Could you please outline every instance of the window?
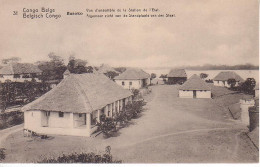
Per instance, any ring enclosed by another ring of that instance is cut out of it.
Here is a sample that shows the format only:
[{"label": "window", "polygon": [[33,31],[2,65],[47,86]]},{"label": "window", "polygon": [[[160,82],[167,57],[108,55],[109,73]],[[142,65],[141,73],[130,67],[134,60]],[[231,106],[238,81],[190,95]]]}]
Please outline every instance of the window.
[{"label": "window", "polygon": [[18,74],[14,74],[14,78],[20,78],[20,75]]},{"label": "window", "polygon": [[4,78],[4,76],[0,74],[0,78]]},{"label": "window", "polygon": [[123,80],[122,84],[124,87],[125,84]]},{"label": "window", "polygon": [[129,85],[132,85],[132,82],[129,82]]},{"label": "window", "polygon": [[82,114],[80,112],[79,117],[82,117]]},{"label": "window", "polygon": [[64,112],[59,112],[59,117],[64,117]]},{"label": "window", "polygon": [[108,111],[108,116],[107,114],[108,118],[110,115],[110,111]]}]

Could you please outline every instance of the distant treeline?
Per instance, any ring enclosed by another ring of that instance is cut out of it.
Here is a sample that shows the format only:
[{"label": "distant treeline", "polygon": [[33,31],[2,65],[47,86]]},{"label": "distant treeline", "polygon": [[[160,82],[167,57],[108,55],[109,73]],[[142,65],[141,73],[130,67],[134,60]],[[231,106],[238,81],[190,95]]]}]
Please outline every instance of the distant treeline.
[{"label": "distant treeline", "polygon": [[217,65],[205,64],[207,65],[199,66],[189,66],[183,67],[183,68],[191,70],[258,70],[259,68],[259,66],[252,65],[252,64],[236,65],[231,66],[229,65]]},{"label": "distant treeline", "polygon": [[220,65],[204,64],[206,65],[196,66],[186,66],[170,67],[163,67],[145,68],[143,69],[151,69],[156,70],[173,68],[177,68],[191,70],[258,70],[259,68],[259,66],[254,65],[250,64],[234,65],[233,66],[229,65]]}]

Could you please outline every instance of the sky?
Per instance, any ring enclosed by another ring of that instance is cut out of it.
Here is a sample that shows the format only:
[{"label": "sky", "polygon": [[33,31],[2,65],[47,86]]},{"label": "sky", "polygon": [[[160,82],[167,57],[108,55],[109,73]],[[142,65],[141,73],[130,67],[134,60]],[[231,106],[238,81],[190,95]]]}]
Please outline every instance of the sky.
[{"label": "sky", "polygon": [[[259,65],[258,20],[258,0],[252,0],[159,0],[151,0],[147,1],[133,0],[110,0],[109,2],[105,0],[77,0],[79,1],[67,0],[46,1],[40,0],[36,1],[30,0],[0,0],[0,59],[14,57],[20,57],[22,61],[32,63],[38,61],[43,61],[48,60],[48,53],[53,52],[62,57],[67,61],[70,55],[75,55],[75,57],[86,60],[91,64],[95,65],[99,65],[103,63],[116,67],[120,66],[145,67],[169,67],[193,65],[213,64],[220,65],[220,64],[231,65],[250,63],[255,65]],[[106,8],[136,8],[140,9],[147,8],[158,8],[162,14],[175,14],[175,18],[118,18],[90,19],[85,16],[66,16],[66,12],[70,11],[83,12],[86,14],[86,9],[98,9]],[[41,7],[50,8],[54,8],[57,14],[62,14],[61,19],[22,19],[23,8],[30,9],[40,9]],[[12,16],[14,10],[18,10],[18,16]]]}]

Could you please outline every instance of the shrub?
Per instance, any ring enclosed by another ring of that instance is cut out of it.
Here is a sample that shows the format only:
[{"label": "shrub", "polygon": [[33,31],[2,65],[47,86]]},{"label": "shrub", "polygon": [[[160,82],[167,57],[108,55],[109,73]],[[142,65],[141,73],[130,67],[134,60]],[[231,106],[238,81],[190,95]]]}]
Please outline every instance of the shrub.
[{"label": "shrub", "polygon": [[120,160],[113,160],[113,156],[110,154],[110,150],[111,150],[110,146],[107,146],[106,149],[106,153],[103,154],[103,155],[92,153],[94,152],[88,153],[73,153],[68,155],[62,154],[64,155],[57,157],[59,158],[45,158],[41,161],[37,162],[40,163],[122,163],[122,161]]},{"label": "shrub", "polygon": [[15,112],[1,113],[0,116],[0,129],[2,129],[16,125],[20,124],[24,122],[24,117],[22,112],[19,112],[17,111]]},{"label": "shrub", "polygon": [[101,114],[100,121],[101,122],[97,123],[98,129],[98,131],[101,131],[105,137],[110,137],[112,136],[115,131],[116,133],[116,122],[113,118],[107,117],[103,114],[102,116]]},{"label": "shrub", "polygon": [[0,161],[4,160],[5,158],[5,149],[4,148],[0,148]]}]

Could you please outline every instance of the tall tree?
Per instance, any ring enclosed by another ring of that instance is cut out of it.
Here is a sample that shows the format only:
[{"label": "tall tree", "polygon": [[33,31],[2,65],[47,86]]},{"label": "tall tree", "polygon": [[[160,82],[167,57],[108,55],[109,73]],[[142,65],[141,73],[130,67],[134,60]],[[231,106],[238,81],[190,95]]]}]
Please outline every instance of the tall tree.
[{"label": "tall tree", "polygon": [[204,79],[208,77],[208,74],[204,73],[201,73],[200,76],[201,79]]},{"label": "tall tree", "polygon": [[227,80],[228,85],[230,85],[230,88],[233,89],[234,88],[236,84],[236,80],[233,78],[231,78]]},{"label": "tall tree", "polygon": [[43,71],[41,79],[45,81],[48,80],[54,80],[61,79],[63,78],[63,74],[66,69],[66,67],[64,63],[64,61],[62,57],[58,56],[53,52],[52,52],[48,54],[49,59],[50,59],[49,61],[41,62],[37,62],[39,69],[41,69]]},{"label": "tall tree", "polygon": [[70,56],[68,65],[67,66],[68,70],[72,73],[78,74],[85,73],[93,73],[93,67],[89,66],[87,66],[87,62],[88,64],[87,60],[77,59],[73,56]]}]

